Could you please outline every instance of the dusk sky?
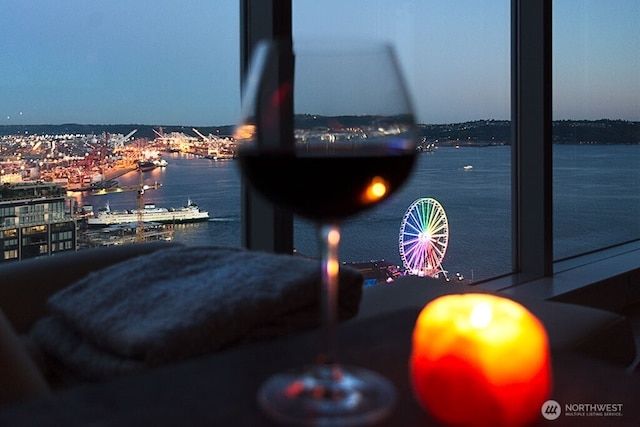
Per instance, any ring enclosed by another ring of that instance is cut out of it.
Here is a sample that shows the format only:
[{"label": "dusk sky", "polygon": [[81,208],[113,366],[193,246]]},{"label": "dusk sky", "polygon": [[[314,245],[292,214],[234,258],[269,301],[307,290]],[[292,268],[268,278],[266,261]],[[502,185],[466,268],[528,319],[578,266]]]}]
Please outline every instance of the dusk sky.
[{"label": "dusk sky", "polygon": [[[238,2],[233,0],[113,0],[106,2],[95,0],[0,0],[0,53],[0,115],[2,124],[53,124],[66,123],[180,125],[206,126],[234,124],[239,114],[239,21]],[[413,98],[418,120],[423,123],[448,123],[482,119],[510,119],[510,69],[510,0],[443,0],[294,0],[294,34],[297,39],[318,36],[373,38],[391,41],[396,48]],[[554,119],[613,119],[640,120],[640,31],[637,24],[640,6],[637,0],[560,0],[554,8]]]}]

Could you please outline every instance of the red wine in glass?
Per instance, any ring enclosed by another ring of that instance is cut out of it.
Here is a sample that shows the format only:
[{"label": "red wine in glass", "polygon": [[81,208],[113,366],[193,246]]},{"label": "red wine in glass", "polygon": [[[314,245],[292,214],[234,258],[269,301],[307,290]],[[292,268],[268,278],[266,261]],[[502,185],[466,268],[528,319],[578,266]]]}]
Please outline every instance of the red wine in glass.
[{"label": "red wine in glass", "polygon": [[276,421],[291,425],[360,426],[378,422],[390,414],[396,399],[395,387],[384,377],[369,370],[340,363],[336,344],[340,225],[343,220],[380,204],[401,187],[410,175],[416,156],[416,129],[411,105],[392,47],[383,43],[332,43],[292,44],[288,42],[271,41],[262,43],[255,49],[246,79],[241,118],[234,134],[238,143],[238,159],[243,178],[266,199],[318,224],[321,253],[321,350],[313,363],[272,375],[258,390],[258,401],[263,410]]}]

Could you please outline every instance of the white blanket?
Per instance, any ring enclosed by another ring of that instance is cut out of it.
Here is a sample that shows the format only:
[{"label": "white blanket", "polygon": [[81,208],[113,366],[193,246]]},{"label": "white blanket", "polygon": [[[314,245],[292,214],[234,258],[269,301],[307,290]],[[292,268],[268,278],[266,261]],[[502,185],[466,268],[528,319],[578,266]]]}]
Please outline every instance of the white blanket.
[{"label": "white blanket", "polygon": [[[50,315],[37,322],[30,334],[41,349],[75,373],[87,379],[104,379],[143,368],[181,360],[257,339],[270,338],[317,326],[320,319],[319,311],[321,271],[319,261],[292,255],[282,255],[231,248],[207,247],[180,247],[160,251],[128,260],[91,274],[52,296],[46,305]],[[362,292],[362,275],[354,269],[342,267],[340,272],[339,319],[348,319],[357,313]]]}]

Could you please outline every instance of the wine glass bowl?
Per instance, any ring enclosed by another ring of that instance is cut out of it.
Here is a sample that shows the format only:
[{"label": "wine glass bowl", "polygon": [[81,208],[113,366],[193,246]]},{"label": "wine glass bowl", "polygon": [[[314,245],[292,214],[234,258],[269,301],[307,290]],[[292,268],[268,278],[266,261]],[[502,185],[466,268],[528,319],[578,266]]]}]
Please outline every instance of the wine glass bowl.
[{"label": "wine glass bowl", "polygon": [[392,47],[381,42],[300,43],[271,41],[260,43],[255,49],[245,83],[241,118],[236,129],[239,163],[244,179],[268,200],[318,224],[322,268],[321,307],[321,350],[315,363],[271,376],[260,389],[257,397],[261,407],[276,420],[290,424],[309,425],[363,425],[379,421],[390,413],[395,401],[395,387],[379,374],[358,367],[341,365],[336,342],[340,225],[343,220],[382,203],[408,179],[416,156],[416,127],[410,101]]},{"label": "wine glass bowl", "polygon": [[[243,175],[258,191],[276,204],[288,207],[296,214],[315,221],[340,220],[358,213],[386,199],[408,178],[416,155],[416,128],[409,100],[391,46],[381,43],[363,43],[332,44],[311,43],[296,45],[295,58],[290,58],[289,70],[281,71],[289,61],[281,59],[292,54],[288,45],[282,42],[261,43],[256,49],[247,80],[243,113],[236,135],[239,142],[238,152]],[[282,124],[288,111],[294,118],[285,131]],[[285,81],[277,81],[276,73]],[[288,172],[279,174],[272,171]]]}]

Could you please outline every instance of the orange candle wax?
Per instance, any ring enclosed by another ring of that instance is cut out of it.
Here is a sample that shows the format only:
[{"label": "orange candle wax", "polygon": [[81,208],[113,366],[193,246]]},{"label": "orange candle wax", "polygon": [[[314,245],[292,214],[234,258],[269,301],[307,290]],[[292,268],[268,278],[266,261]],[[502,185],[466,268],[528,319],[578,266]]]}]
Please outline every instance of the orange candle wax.
[{"label": "orange candle wax", "polygon": [[410,360],[410,376],[416,396],[425,409],[436,418],[447,424],[459,426],[523,426],[535,421],[540,414],[541,407],[549,395],[551,387],[551,372],[550,353],[547,334],[541,322],[523,306],[509,299],[490,294],[468,293],[443,296],[428,303],[421,311],[414,327],[412,349]]}]

